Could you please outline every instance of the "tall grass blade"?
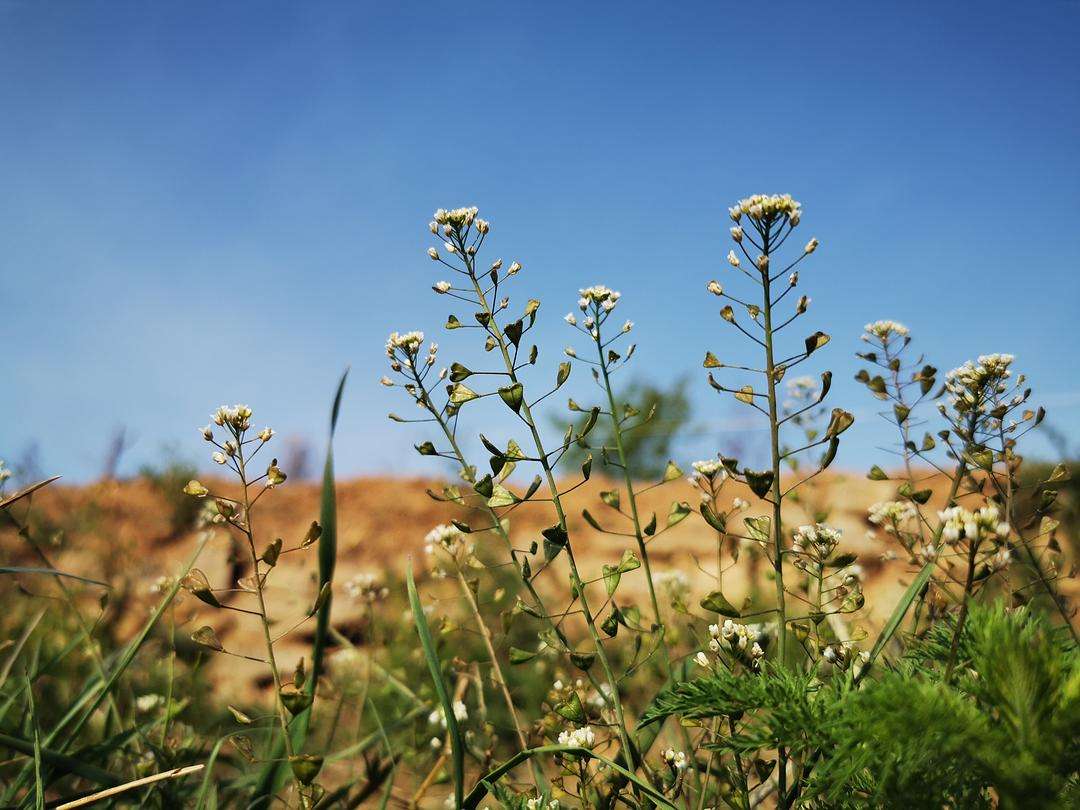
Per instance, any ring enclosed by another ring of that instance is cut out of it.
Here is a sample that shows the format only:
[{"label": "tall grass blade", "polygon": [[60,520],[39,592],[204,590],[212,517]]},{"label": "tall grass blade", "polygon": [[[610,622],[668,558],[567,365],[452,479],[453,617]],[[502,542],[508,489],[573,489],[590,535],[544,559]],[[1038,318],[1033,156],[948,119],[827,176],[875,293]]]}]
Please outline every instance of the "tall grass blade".
[{"label": "tall grass blade", "polygon": [[892,638],[900,626],[908,610],[932,575],[934,568],[934,562],[928,562],[909,586],[898,603],[871,650],[867,664],[861,672],[867,672],[871,666]]},{"label": "tall grass blade", "polygon": [[16,492],[0,501],[0,509],[4,509],[44,487],[59,479],[62,476],[54,476],[30,485]]},{"label": "tall grass blade", "polygon": [[[332,402],[327,449],[323,473],[320,506],[320,524],[323,529],[318,542],[319,590],[333,580],[337,554],[337,515],[333,452],[333,441],[348,373],[347,368],[340,379]],[[331,629],[330,622],[333,596],[332,591],[318,611],[311,656],[311,668],[305,691],[313,697],[323,670],[327,642]],[[256,792],[257,799],[268,802],[288,777],[288,767],[280,760],[284,751],[284,741],[279,741],[274,748],[274,756],[261,775]],[[291,730],[294,751],[302,750],[307,737],[313,705],[293,719]]]},{"label": "tall grass blade", "polygon": [[423,651],[444,715],[452,746],[452,761],[455,802],[455,807],[461,808],[463,804],[464,788],[464,752],[462,736],[453,709],[451,700],[442,676],[440,663],[421,602],[416,588],[411,561],[406,570],[408,595],[413,616]]}]

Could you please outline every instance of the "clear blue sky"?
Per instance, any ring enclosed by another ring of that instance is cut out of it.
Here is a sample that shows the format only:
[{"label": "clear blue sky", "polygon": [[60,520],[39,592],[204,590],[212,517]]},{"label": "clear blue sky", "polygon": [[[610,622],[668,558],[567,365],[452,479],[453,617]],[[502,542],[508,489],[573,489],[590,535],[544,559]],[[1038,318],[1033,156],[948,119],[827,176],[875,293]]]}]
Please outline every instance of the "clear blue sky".
[{"label": "clear blue sky", "polygon": [[403,402],[378,386],[387,331],[419,327],[440,338],[448,361],[463,341],[440,330],[450,306],[428,289],[441,275],[425,255],[429,214],[435,207],[474,204],[494,223],[494,252],[526,264],[519,291],[544,299],[549,366],[570,336],[562,320],[580,286],[601,281],[622,290],[624,314],[637,322],[638,371],[666,381],[688,370],[704,434],[687,454],[704,457],[744,434],[729,429],[737,408],[709,391],[699,365],[705,347],[724,355],[738,346],[703,285],[724,272],[728,204],[747,193],[789,191],[804,203],[804,234],[823,240],[803,281],[814,302],[806,326],[835,336],[815,367],[832,366],[839,382],[834,401],[861,414],[838,463],[863,467],[887,438],[875,424],[872,401],[850,381],[862,324],[881,317],[903,320],[943,370],[985,351],[1012,351],[1059,428],[1080,435],[1075,326],[1080,312],[1080,64],[1078,3],[572,3],[49,3],[0,1],[0,355],[0,457],[15,459],[36,441],[43,470],[82,480],[97,473],[111,431],[125,425],[136,441],[122,468],[128,473],[169,446],[193,460],[205,452],[194,430],[220,402],[249,402],[259,423],[321,443],[332,386],[345,364],[354,369],[340,427],[339,464],[343,472],[431,470],[409,449],[420,433],[384,419]]}]

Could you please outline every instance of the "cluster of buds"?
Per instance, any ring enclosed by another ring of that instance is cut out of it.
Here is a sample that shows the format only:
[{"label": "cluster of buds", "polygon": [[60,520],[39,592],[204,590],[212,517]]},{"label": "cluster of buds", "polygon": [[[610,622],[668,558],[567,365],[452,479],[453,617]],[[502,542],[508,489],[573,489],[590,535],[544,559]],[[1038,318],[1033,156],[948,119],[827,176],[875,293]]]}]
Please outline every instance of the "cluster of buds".
[{"label": "cluster of buds", "polygon": [[[785,216],[793,227],[797,225],[801,217],[801,204],[792,198],[790,194],[776,195],[768,195],[756,194],[741,200],[728,210],[732,220],[738,224],[744,215],[755,221],[774,220]],[[732,235],[737,241],[741,241],[742,233],[736,235],[733,228]]]},{"label": "cluster of buds", "polygon": [[823,565],[828,559],[839,543],[842,531],[821,523],[816,524],[800,526],[794,534],[791,552],[795,557],[795,565],[801,568],[812,562],[818,565]]},{"label": "cluster of buds", "polygon": [[691,466],[693,471],[686,480],[699,492],[701,501],[713,501],[729,477],[729,473],[719,459],[705,459],[692,462]]},{"label": "cluster of buds", "polygon": [[386,353],[392,362],[396,362],[407,368],[413,367],[415,364],[425,338],[424,332],[415,330],[404,333],[392,332],[389,336],[386,345]]},{"label": "cluster of buds", "polygon": [[820,660],[824,668],[842,671],[846,671],[853,663],[863,666],[868,662],[870,657],[869,652],[857,650],[851,641],[842,641],[828,644],[821,651]]},{"label": "cluster of buds", "polygon": [[665,764],[674,771],[681,771],[686,769],[689,764],[687,756],[684,751],[679,751],[670,748],[663,750],[661,755]]},{"label": "cluster of buds", "polygon": [[[1015,357],[1008,354],[981,355],[976,362],[969,361],[947,373],[945,383],[945,390],[949,396],[949,408],[961,419],[972,419],[977,422],[987,415],[999,420],[1010,410],[1026,401],[1028,393],[1019,391],[1025,380],[1023,374],[1018,377],[1015,385],[1010,384],[1009,379],[1012,375],[1010,367]],[[943,402],[938,408],[946,416],[948,410]]]},{"label": "cluster of buds", "polygon": [[880,320],[864,325],[864,332],[860,339],[866,342],[878,341],[883,347],[897,338],[909,338],[909,330],[904,324],[891,320]]},{"label": "cluster of buds", "polygon": [[356,575],[345,582],[344,587],[346,594],[354,601],[371,604],[389,597],[389,590],[373,573],[365,572]]},{"label": "cluster of buds", "polygon": [[954,506],[938,513],[943,523],[941,534],[942,541],[948,544],[955,544],[962,539],[975,543],[983,541],[998,542],[1004,541],[1009,536],[1010,528],[1008,523],[1001,520],[998,508],[991,503],[973,512],[969,511],[960,506]]},{"label": "cluster of buds", "polygon": [[[596,285],[579,290],[578,307],[583,314],[580,318],[572,312],[567,314],[564,319],[570,325],[586,333],[595,341],[600,341],[600,326],[604,323],[619,301],[622,294],[603,285]],[[620,334],[629,333],[633,327],[633,321],[626,320],[621,328]],[[576,358],[576,353],[567,349],[566,355]]]},{"label": "cluster of buds", "polygon": [[559,810],[561,805],[558,799],[552,799],[545,802],[544,798],[540,796],[526,799],[525,806],[526,810]]},{"label": "cluster of buds", "polygon": [[[251,409],[246,405],[238,404],[233,406],[222,405],[211,415],[212,423],[220,427],[228,427],[235,431],[246,431],[250,426]],[[207,430],[203,430],[204,438]]]},{"label": "cluster of buds", "polygon": [[[726,619],[722,625],[712,624],[708,629],[710,638],[708,645],[710,651],[717,655],[723,650],[730,652],[735,658],[755,670],[760,666],[760,661],[764,656],[764,651],[759,642],[759,635],[748,626]],[[704,652],[699,652],[695,657],[695,662],[704,667],[709,666],[709,661]]]},{"label": "cluster of buds", "polygon": [[433,216],[433,222],[429,226],[434,234],[441,225],[446,234],[472,226],[477,219],[478,207],[462,207],[450,210],[438,208]]},{"label": "cluster of buds", "polygon": [[[452,525],[441,524],[434,527],[425,537],[425,550],[427,554],[434,556],[439,552],[443,553],[453,561],[459,567],[468,564],[472,559],[475,547],[473,543],[469,541],[464,533]],[[433,573],[437,576],[442,576],[446,573],[437,567]]]},{"label": "cluster of buds", "polygon": [[903,528],[916,518],[918,513],[914,505],[909,502],[893,501],[875,502],[869,509],[868,518],[871,523],[882,528],[887,534],[899,535]]}]

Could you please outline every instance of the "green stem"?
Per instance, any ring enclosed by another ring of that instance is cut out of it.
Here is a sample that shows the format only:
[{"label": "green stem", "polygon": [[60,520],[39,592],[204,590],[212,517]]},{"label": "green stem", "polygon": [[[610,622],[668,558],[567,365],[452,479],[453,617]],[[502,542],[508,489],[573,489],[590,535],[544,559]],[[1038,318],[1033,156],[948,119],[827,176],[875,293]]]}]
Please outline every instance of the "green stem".
[{"label": "green stem", "polygon": [[[585,585],[579,573],[569,534],[565,512],[551,465],[528,404],[523,395],[521,406],[521,415],[531,434],[557,515],[560,527],[567,537],[566,553],[571,575],[571,585],[574,593],[580,600],[583,616],[600,662],[612,693],[607,702],[615,714],[620,738],[632,770],[636,770],[637,762],[635,750],[630,741],[619,695],[618,683],[604,648],[587,598]],[[508,376],[512,383],[518,383],[515,366],[507,348],[507,341],[496,321],[494,313],[476,276],[474,259],[463,251],[470,279],[479,302],[488,318],[487,329],[495,339],[502,355]]]}]

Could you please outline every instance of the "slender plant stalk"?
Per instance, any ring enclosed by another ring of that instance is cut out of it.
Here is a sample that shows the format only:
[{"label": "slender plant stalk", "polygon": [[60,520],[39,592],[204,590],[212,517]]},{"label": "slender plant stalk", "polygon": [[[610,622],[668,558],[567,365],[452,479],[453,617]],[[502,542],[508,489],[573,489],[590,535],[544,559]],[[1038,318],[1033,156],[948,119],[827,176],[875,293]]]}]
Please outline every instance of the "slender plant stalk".
[{"label": "slender plant stalk", "polygon": [[[637,760],[636,750],[631,744],[619,695],[618,682],[604,648],[588,600],[584,583],[579,573],[572,546],[568,539],[565,550],[571,574],[571,588],[580,601],[583,616],[595,649],[612,693],[607,702],[615,714],[619,736],[632,770],[636,770]],[[550,461],[528,404],[523,398],[521,405],[521,415],[532,436],[561,529],[569,537],[566,516]],[[508,376],[512,383],[518,383],[515,365],[508,350],[505,336],[496,322],[495,314],[476,276],[474,259],[466,254],[468,273],[478,300],[489,320],[488,329],[496,341],[502,355]]]}]

